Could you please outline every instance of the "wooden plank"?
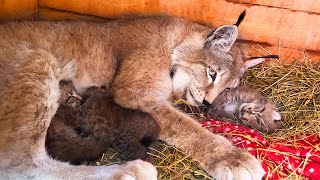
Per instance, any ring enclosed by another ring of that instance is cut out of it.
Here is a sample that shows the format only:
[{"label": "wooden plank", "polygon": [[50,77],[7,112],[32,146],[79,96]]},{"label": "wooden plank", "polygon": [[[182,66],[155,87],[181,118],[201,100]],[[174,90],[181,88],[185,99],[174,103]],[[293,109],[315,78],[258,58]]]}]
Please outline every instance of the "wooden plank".
[{"label": "wooden plank", "polygon": [[280,57],[280,61],[284,62],[285,64],[289,64],[293,62],[294,61],[299,61],[303,62],[304,60],[308,60],[312,62],[319,62],[320,60],[320,53],[310,52],[300,49],[285,48],[274,46],[264,45],[260,45],[255,43],[242,41],[243,42],[239,42],[236,44],[240,44],[240,46],[244,53],[247,57],[254,57],[273,54],[281,56]]},{"label": "wooden plank", "polygon": [[111,20],[112,19],[104,18],[96,16],[81,14],[72,12],[68,12],[59,10],[44,8],[39,8],[39,19],[44,20],[54,20],[52,21],[59,20],[78,20],[82,21],[101,22],[106,22]]},{"label": "wooden plank", "polygon": [[169,0],[161,0],[161,7],[165,9],[167,14],[182,17],[204,23],[208,23],[214,26],[217,26],[225,24],[233,24],[241,12],[245,9],[247,10],[247,16],[243,23],[240,26],[240,38],[262,44],[267,44],[277,46],[280,40],[280,47],[288,48],[303,49],[320,52],[320,33],[319,29],[320,25],[320,15],[305,13],[307,12],[299,12],[286,9],[281,9],[255,5],[248,7],[243,4],[237,4],[229,2],[225,0],[215,0],[217,1],[205,0],[200,1],[192,0],[187,2],[184,0],[177,0],[173,1]]},{"label": "wooden plank", "polygon": [[39,6],[41,7],[57,9],[76,12],[79,13],[88,14],[98,16],[112,18],[122,17],[128,15],[154,15],[159,13],[159,0],[84,0],[78,1],[80,0],[57,0],[53,1],[49,0],[39,0]]},{"label": "wooden plank", "polygon": [[[162,14],[183,17],[198,22],[211,25],[215,27],[226,24],[233,24],[241,12],[245,9],[247,10],[247,17],[241,25],[239,29],[240,39],[242,39],[261,44],[266,44],[270,46],[277,46],[279,42],[281,47],[285,48],[302,49],[314,52],[320,52],[320,15],[306,12],[287,9],[248,4],[242,4],[231,2],[232,0],[143,0],[84,0],[80,1],[76,0],[57,0],[53,1],[45,0],[39,0],[40,6],[87,14],[112,18],[116,18],[128,15],[160,15]],[[314,2],[313,0],[309,0],[304,3]],[[264,1],[258,1],[262,3]]]},{"label": "wooden plank", "polygon": [[198,22],[205,23],[215,26],[234,23],[242,10],[247,9],[247,17],[240,27],[241,38],[252,41],[277,45],[279,40],[282,47],[288,47],[297,49],[302,48],[314,51],[320,51],[320,32],[317,27],[320,27],[320,16],[311,14],[304,12],[298,12],[285,9],[272,8],[264,6],[254,5],[238,4],[233,2],[227,2],[230,0],[218,0],[214,1],[210,0],[160,0],[111,0],[107,1],[99,0],[84,0],[80,1],[74,0],[55,0],[57,1],[39,0],[40,6],[66,10],[82,13],[113,18],[133,14],[154,15],[161,14],[184,17]]},{"label": "wooden plank", "polygon": [[0,21],[6,20],[21,19],[36,19],[38,16],[38,7],[37,0],[0,0]]},{"label": "wooden plank", "polygon": [[247,4],[248,6],[253,5],[259,5],[273,7],[281,8],[299,11],[303,11],[311,13],[320,13],[320,1],[318,0],[227,0],[230,2],[240,4]]}]

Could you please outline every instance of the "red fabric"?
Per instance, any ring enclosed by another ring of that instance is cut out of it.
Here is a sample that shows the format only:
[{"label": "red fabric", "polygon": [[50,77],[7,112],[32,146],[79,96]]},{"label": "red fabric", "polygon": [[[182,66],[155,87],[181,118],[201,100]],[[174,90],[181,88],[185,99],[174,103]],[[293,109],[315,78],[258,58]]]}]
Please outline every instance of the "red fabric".
[{"label": "red fabric", "polygon": [[273,180],[286,178],[290,173],[294,172],[301,176],[312,180],[316,180],[320,179],[320,139],[318,136],[306,135],[297,139],[292,138],[284,140],[277,140],[269,142],[260,135],[257,131],[229,122],[213,120],[209,120],[201,123],[201,125],[216,134],[221,134],[230,140],[235,146],[246,149],[253,155],[260,159],[263,167],[267,173],[265,176],[268,180]]}]

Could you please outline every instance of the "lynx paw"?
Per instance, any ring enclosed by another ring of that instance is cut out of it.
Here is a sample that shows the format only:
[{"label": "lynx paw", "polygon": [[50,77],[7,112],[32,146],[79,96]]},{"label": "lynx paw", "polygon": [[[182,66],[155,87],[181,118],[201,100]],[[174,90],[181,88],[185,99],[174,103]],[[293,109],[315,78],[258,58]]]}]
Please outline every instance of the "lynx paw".
[{"label": "lynx paw", "polygon": [[147,162],[140,160],[135,160],[130,162],[125,165],[123,171],[126,174],[121,175],[119,179],[124,180],[135,180],[133,179],[142,180],[156,180],[157,178],[157,171],[155,167],[151,164]]},{"label": "lynx paw", "polygon": [[237,148],[233,148],[233,151],[227,153],[223,156],[217,160],[217,159],[211,161],[212,165],[209,169],[208,173],[213,174],[213,177],[217,180],[261,180],[265,172],[261,165],[261,163],[253,156],[246,151],[242,149]]}]

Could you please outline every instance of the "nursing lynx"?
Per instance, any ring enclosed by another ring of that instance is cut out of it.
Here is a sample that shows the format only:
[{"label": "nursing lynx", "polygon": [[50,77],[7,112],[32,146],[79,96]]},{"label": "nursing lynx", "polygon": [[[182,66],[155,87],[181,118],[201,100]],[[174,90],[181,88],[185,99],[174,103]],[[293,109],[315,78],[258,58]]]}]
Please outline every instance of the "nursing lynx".
[{"label": "nursing lynx", "polygon": [[45,144],[46,134],[52,118],[57,110],[60,95],[59,82],[63,80],[71,80],[79,93],[83,92],[91,86],[105,86],[113,97],[116,103],[125,108],[138,109],[150,114],[160,126],[160,139],[185,151],[193,158],[211,175],[218,180],[223,179],[261,179],[265,173],[259,161],[245,150],[237,148],[230,143],[227,139],[219,135],[213,134],[202,127],[190,117],[174,108],[171,103],[173,99],[182,98],[194,105],[209,104],[222,92],[227,88],[237,87],[244,70],[252,65],[263,61],[263,58],[246,60],[239,48],[233,45],[238,35],[238,29],[236,25],[224,25],[216,29],[178,18],[166,17],[154,17],[116,21],[105,23],[75,22],[31,22],[12,22],[0,24],[0,133],[0,164],[1,176],[13,178],[32,179],[130,179],[134,178],[150,180],[158,178],[156,170],[150,163],[137,160],[121,165],[99,166],[75,166],[53,159],[47,155]]}]

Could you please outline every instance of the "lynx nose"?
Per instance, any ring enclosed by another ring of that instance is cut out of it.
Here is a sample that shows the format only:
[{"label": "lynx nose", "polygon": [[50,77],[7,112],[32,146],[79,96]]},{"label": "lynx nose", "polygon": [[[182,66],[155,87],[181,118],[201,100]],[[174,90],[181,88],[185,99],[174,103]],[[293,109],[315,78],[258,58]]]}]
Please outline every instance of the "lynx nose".
[{"label": "lynx nose", "polygon": [[210,106],[211,105],[207,100],[203,100],[203,102],[202,103],[206,106]]}]

